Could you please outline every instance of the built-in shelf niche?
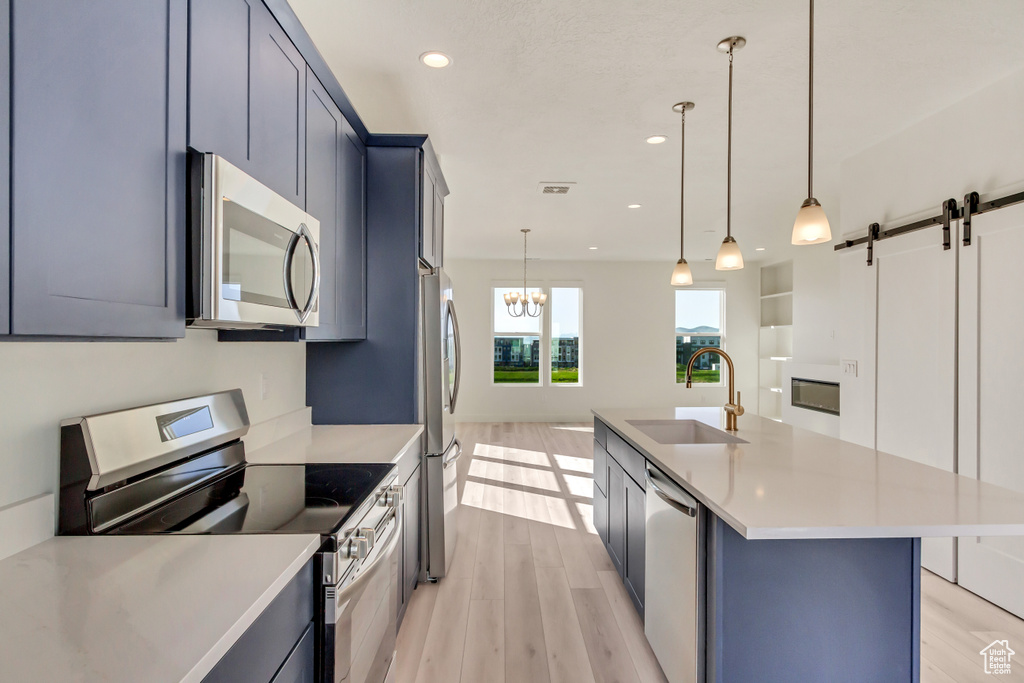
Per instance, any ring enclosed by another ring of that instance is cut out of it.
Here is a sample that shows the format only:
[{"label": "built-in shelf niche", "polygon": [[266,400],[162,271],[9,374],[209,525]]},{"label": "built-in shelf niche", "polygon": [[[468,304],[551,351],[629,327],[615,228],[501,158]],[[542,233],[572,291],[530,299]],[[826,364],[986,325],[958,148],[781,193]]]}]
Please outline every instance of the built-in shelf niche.
[{"label": "built-in shelf niche", "polygon": [[793,268],[792,260],[761,267],[760,274],[759,393],[759,415],[776,420],[781,420],[783,369],[783,364],[792,359],[793,353]]}]

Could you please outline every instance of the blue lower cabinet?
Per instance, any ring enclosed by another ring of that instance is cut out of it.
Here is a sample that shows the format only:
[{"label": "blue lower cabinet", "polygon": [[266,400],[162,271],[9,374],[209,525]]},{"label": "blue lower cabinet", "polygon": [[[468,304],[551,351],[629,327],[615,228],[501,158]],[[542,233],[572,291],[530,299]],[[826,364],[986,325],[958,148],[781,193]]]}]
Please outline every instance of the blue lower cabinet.
[{"label": "blue lower cabinet", "polygon": [[608,458],[608,540],[606,546],[614,566],[621,577],[625,577],[626,547],[626,487],[625,482],[626,476],[621,466],[614,459]]},{"label": "blue lower cabinet", "polygon": [[642,620],[644,616],[644,603],[646,552],[646,494],[645,489],[627,475],[625,479],[625,520],[626,534],[624,583],[630,598]]},{"label": "blue lower cabinet", "polygon": [[594,490],[593,507],[593,520],[596,532],[601,541],[607,546],[608,540],[608,503],[607,496],[600,489],[595,486]]},{"label": "blue lower cabinet", "polygon": [[70,11],[66,3],[14,0],[4,18],[10,17],[11,94],[11,215],[10,332],[17,335],[168,338],[185,336],[185,171],[187,44],[187,0],[92,0],[85,11]]},{"label": "blue lower cabinet", "polygon": [[314,622],[316,586],[314,582],[314,560],[310,560],[261,614],[203,680],[206,683],[286,683],[313,681],[315,661],[314,654],[315,626]]}]

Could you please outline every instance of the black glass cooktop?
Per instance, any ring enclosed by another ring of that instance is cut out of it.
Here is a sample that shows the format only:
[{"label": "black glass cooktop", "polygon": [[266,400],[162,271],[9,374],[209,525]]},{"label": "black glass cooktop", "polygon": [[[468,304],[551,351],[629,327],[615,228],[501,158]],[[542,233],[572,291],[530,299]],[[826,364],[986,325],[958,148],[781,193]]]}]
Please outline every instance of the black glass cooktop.
[{"label": "black glass cooktop", "polygon": [[333,534],[342,528],[353,511],[369,496],[373,495],[394,466],[390,464],[311,464],[307,465],[249,465],[206,486],[171,501],[111,531],[117,534],[158,534],[317,533],[323,535]]}]

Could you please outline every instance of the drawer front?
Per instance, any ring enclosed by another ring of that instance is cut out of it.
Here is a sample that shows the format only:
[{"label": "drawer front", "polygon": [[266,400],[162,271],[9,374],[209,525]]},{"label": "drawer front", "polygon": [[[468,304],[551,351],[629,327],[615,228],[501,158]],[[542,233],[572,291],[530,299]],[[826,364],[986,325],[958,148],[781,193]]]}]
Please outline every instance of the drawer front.
[{"label": "drawer front", "polygon": [[608,445],[607,449],[608,453],[641,488],[645,489],[645,471],[646,461],[643,456],[613,431],[609,430],[607,436]]},{"label": "drawer front", "polygon": [[303,636],[273,679],[271,683],[315,683],[315,631],[314,624],[311,623]]},{"label": "drawer front", "polygon": [[607,449],[607,441],[608,427],[599,419],[595,418],[594,423],[594,438],[602,447]]},{"label": "drawer front", "polygon": [[607,464],[608,456],[607,451],[599,442],[595,441],[594,444],[593,467],[595,487],[607,496],[608,490]]}]

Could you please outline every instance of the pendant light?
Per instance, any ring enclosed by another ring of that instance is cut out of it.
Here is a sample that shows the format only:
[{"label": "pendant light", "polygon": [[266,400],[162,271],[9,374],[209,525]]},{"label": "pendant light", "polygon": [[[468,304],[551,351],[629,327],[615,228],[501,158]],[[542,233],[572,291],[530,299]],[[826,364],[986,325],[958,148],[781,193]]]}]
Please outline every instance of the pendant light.
[{"label": "pendant light", "polygon": [[792,245],[811,245],[831,241],[831,234],[829,223],[823,208],[813,194],[813,96],[814,74],[813,66],[814,60],[814,0],[810,0],[809,58],[808,137],[808,185],[807,196],[797,214],[792,233]]},{"label": "pendant light", "polygon": [[[524,235],[523,270],[523,292],[521,296],[516,291],[505,293],[503,297],[507,307],[508,312],[511,317],[539,317],[547,299],[547,294],[538,291],[532,292],[532,297],[528,296],[527,281],[527,234],[531,231],[527,229],[520,229]],[[529,307],[532,299],[533,308]]]},{"label": "pendant light", "polygon": [[682,121],[681,142],[680,207],[680,258],[673,271],[670,282],[672,286],[685,286],[693,284],[693,277],[689,266],[684,257],[684,191],[685,185],[684,181],[685,163],[685,113],[695,107],[694,102],[681,102],[673,106],[673,111],[680,112]]},{"label": "pendant light", "polygon": [[732,145],[733,55],[734,51],[742,48],[746,43],[745,37],[733,36],[720,41],[717,47],[720,51],[729,53],[729,92],[728,115],[728,151],[727,174],[727,234],[719,250],[716,261],[716,270],[738,270],[744,267],[742,255],[738,245],[731,235],[731,177]]}]

